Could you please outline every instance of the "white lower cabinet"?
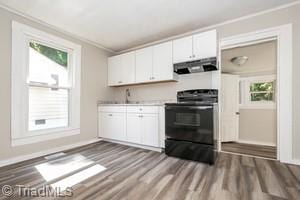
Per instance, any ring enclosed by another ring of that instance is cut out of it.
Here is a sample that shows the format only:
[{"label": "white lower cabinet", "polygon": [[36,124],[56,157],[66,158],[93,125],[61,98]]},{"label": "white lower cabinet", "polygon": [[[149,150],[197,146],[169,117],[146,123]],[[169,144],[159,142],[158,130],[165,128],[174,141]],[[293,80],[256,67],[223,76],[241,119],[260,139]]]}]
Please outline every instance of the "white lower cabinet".
[{"label": "white lower cabinet", "polygon": [[142,144],[150,146],[159,147],[159,133],[158,118],[158,114],[142,114],[141,117],[141,134]]},{"label": "white lower cabinet", "polygon": [[114,113],[104,112],[100,112],[99,115],[99,136],[105,138],[123,141],[126,140],[126,113]]},{"label": "white lower cabinet", "polygon": [[138,106],[136,107],[132,106],[128,106],[126,111],[119,113],[114,112],[117,110],[112,108],[112,112],[108,112],[110,108],[99,108],[99,136],[107,139],[111,139],[126,142],[154,147],[160,147],[160,143],[159,130],[160,132],[159,123],[159,115],[157,106],[150,106],[144,107]]},{"label": "white lower cabinet", "polygon": [[127,113],[127,141],[129,142],[141,144],[149,146],[158,147],[159,147],[159,133],[158,118],[158,114],[147,114],[131,113]]},{"label": "white lower cabinet", "polygon": [[141,143],[142,140],[141,135],[141,119],[140,114],[132,113],[127,113],[127,128],[126,132],[127,137],[127,141],[133,143]]}]

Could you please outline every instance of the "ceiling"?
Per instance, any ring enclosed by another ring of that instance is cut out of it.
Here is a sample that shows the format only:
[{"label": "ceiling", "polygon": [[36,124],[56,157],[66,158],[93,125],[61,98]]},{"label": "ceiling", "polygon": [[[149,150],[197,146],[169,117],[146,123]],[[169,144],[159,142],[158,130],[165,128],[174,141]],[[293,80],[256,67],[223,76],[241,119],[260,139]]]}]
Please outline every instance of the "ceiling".
[{"label": "ceiling", "polygon": [[[277,45],[276,41],[268,41],[270,42],[265,42],[253,45],[235,48],[224,50],[221,52],[221,56],[222,72],[224,73],[237,74],[243,76],[252,76],[259,75],[276,74],[276,68],[277,58],[276,54],[277,49]],[[245,64],[240,66],[233,64],[230,60],[233,58],[239,56],[247,56],[248,60]]]},{"label": "ceiling", "polygon": [[297,0],[250,0],[246,1],[236,0],[227,0],[225,1],[215,0],[114,0],[30,0],[22,1],[18,0],[0,0],[1,4],[35,18],[80,37],[91,41],[114,51],[119,51],[172,36],[236,18],[282,5]]}]

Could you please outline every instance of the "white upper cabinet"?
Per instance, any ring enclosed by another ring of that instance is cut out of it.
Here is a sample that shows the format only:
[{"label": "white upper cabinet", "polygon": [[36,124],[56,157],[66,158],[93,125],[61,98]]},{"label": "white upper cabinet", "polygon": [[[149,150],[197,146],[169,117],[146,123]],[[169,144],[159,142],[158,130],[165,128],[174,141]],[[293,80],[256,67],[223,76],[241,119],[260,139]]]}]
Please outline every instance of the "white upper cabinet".
[{"label": "white upper cabinet", "polygon": [[213,31],[210,31],[198,34],[193,36],[193,59],[199,59],[212,57],[216,57],[217,55],[217,39],[216,30],[211,30]]},{"label": "white upper cabinet", "polygon": [[130,84],[135,83],[135,54],[134,52],[130,52],[121,55],[122,59],[122,78],[123,84]]},{"label": "white upper cabinet", "polygon": [[176,40],[173,41],[173,63],[178,63],[211,57],[216,57],[217,55],[217,37],[216,30],[212,30],[207,32],[201,33],[191,36],[183,38]]},{"label": "white upper cabinet", "polygon": [[146,47],[148,48],[141,49],[136,51],[135,56],[136,54],[136,81],[137,83],[148,82],[153,80],[153,47]]},{"label": "white upper cabinet", "polygon": [[121,60],[121,56],[116,56],[108,58],[108,85],[111,86],[120,84],[122,77],[121,68],[122,64]]},{"label": "white upper cabinet", "polygon": [[173,66],[173,47],[172,42],[167,42],[154,46],[153,49],[153,80],[156,81],[172,80],[174,79]]},{"label": "white upper cabinet", "polygon": [[173,41],[173,63],[179,63],[187,61],[192,59],[193,51],[193,38],[194,37],[190,36],[188,37],[187,37],[179,39]]},{"label": "white upper cabinet", "polygon": [[121,55],[115,56],[108,58],[108,85],[110,86],[123,85],[135,83],[135,54],[134,52],[130,52]]},{"label": "white upper cabinet", "polygon": [[166,81],[177,81],[177,75],[173,71],[173,63],[178,63],[217,56],[217,37],[216,30],[212,30],[204,33],[197,34],[172,41],[126,53],[108,58],[108,86],[118,86],[135,84]]}]

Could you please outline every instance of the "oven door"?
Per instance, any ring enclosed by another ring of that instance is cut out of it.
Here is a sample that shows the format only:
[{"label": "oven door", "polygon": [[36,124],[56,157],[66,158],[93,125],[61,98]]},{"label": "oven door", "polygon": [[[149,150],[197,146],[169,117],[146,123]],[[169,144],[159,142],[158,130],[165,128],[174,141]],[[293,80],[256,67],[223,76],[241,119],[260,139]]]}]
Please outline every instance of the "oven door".
[{"label": "oven door", "polygon": [[165,107],[166,133],[166,139],[179,140],[202,143],[205,144],[213,144],[213,106],[197,106],[175,105],[170,105]]}]

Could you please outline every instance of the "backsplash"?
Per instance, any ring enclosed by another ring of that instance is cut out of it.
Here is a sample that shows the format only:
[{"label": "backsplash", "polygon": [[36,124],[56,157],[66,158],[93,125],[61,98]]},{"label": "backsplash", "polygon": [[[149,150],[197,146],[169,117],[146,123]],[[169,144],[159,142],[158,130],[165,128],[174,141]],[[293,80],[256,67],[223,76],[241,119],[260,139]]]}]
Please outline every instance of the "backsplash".
[{"label": "backsplash", "polygon": [[125,101],[125,90],[129,87],[131,95],[129,98],[130,101],[146,101],[169,100],[176,100],[177,91],[193,89],[213,89],[213,82],[214,72],[204,72],[206,73],[191,74],[183,75],[179,76],[179,81],[177,82],[157,83],[141,85],[129,86],[120,87],[114,88],[114,101]]}]

